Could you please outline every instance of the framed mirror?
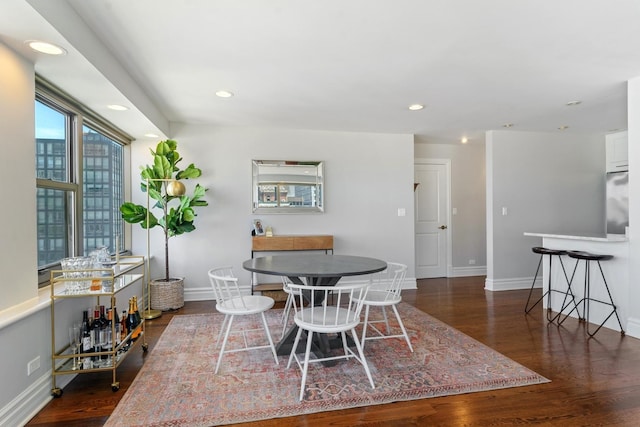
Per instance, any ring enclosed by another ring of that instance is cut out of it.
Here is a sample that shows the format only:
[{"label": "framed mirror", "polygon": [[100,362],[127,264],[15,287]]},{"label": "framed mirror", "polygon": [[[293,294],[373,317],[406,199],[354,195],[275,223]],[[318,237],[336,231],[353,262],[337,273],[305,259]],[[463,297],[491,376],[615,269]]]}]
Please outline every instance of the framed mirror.
[{"label": "framed mirror", "polygon": [[257,160],[252,160],[253,175],[252,194],[252,213],[320,213],[324,211],[324,174],[322,161]]}]

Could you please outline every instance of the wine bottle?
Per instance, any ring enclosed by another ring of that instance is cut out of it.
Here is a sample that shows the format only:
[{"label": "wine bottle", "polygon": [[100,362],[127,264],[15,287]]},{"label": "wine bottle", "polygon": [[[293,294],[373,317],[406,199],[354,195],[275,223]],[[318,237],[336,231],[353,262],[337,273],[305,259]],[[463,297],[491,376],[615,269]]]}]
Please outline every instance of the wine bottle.
[{"label": "wine bottle", "polygon": [[[100,318],[100,311],[97,305],[95,310],[94,308],[94,319],[92,328],[93,338],[93,351],[98,354],[101,350],[101,337],[102,339],[101,332],[102,326]],[[99,355],[92,356],[93,363],[95,368],[98,364],[100,359]]]},{"label": "wine bottle", "polygon": [[127,315],[127,311],[123,310],[122,312],[121,325],[121,340],[125,340],[129,332],[128,328]]},{"label": "wine bottle", "polygon": [[[80,353],[86,354],[92,351],[91,334],[90,330],[90,326],[88,314],[88,310],[83,311],[82,329],[81,348]],[[91,369],[91,357],[87,356],[84,356],[80,365],[82,369]]]},{"label": "wine bottle", "polygon": [[117,346],[121,343],[122,338],[121,331],[121,324],[117,308],[113,306],[112,310],[112,314],[113,318],[112,320],[115,327],[114,329],[115,335],[114,339],[116,347]]},{"label": "wine bottle", "polygon": [[139,325],[141,322],[141,316],[139,312],[138,307],[137,296],[134,296],[133,298],[134,308],[134,312],[136,316],[137,321],[137,325]]},{"label": "wine bottle", "polygon": [[131,338],[132,340],[136,340],[138,336],[136,333],[136,327],[138,326],[137,319],[134,309],[134,301],[132,297],[129,301],[128,322],[128,328],[131,332]]},{"label": "wine bottle", "polygon": [[137,339],[142,331],[142,319],[138,309],[137,296],[133,296],[133,305],[134,313],[136,317],[136,329],[134,330],[134,334],[133,334]]},{"label": "wine bottle", "polygon": [[107,353],[100,356],[103,361],[103,366],[111,366],[112,362],[109,352],[111,352],[113,347],[112,320],[112,310],[107,308],[106,322],[104,326],[101,331],[104,336],[102,341],[102,352]]}]

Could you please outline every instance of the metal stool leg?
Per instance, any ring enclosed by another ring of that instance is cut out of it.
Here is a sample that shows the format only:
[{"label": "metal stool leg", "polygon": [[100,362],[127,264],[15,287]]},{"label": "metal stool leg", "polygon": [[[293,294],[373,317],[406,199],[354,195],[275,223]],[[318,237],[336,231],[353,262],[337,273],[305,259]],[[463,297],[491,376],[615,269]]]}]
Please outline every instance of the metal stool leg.
[{"label": "metal stool leg", "polygon": [[[571,287],[572,283],[569,279],[563,262],[561,256],[557,255],[564,274],[565,280],[567,284],[567,291],[556,290],[552,290],[550,280],[549,278],[549,292],[554,291],[558,293],[564,294],[564,298],[559,310],[556,315],[549,319],[549,310],[547,314],[547,317],[550,322],[557,321],[560,326],[560,318],[564,310],[569,307],[572,302],[577,311],[580,319],[580,314],[576,303],[576,299]],[[551,307],[551,297],[549,297],[549,302],[548,306]],[[567,301],[567,297],[571,297],[569,301]],[[551,262],[549,270],[551,272]],[[574,273],[575,275],[575,268]],[[572,277],[573,280],[573,274]]]},{"label": "metal stool leg", "polygon": [[539,263],[538,264],[530,290],[527,301],[525,307],[525,314],[528,314],[536,305],[542,301],[546,294],[546,293],[541,296],[534,304],[529,307],[529,303],[531,298],[540,268],[542,264],[543,256],[545,255],[540,255]]},{"label": "metal stool leg", "polygon": [[[584,321],[585,312],[583,307],[583,314],[584,315],[580,316],[579,304],[584,303],[585,298],[584,297],[576,303],[574,298],[573,308],[561,319],[558,316],[558,326],[560,326],[575,310],[577,314],[579,321]],[[571,277],[569,281],[569,288],[573,284],[573,280],[579,264],[580,260],[576,260],[573,271]],[[562,306],[559,314],[562,314],[569,305],[563,302],[563,306]]]},{"label": "metal stool leg", "polygon": [[[600,261],[596,261],[598,265],[609,299],[609,302],[594,299],[592,300],[602,304],[611,306],[612,310],[593,333],[590,332],[588,318],[588,311],[587,314],[587,333],[589,337],[593,337],[603,326],[610,317],[615,314],[618,323],[621,331],[621,335],[626,335],[617,312],[617,308],[613,301],[611,293],[607,283],[601,266]],[[593,299],[589,297],[589,301]]]}]

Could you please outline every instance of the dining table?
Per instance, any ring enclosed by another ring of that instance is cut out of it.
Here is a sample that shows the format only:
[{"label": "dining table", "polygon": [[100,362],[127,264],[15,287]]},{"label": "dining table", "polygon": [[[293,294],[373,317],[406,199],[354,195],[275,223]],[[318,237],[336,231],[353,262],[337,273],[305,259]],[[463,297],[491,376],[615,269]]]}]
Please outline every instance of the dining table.
[{"label": "dining table", "polygon": [[[253,273],[288,277],[291,282],[301,285],[322,286],[335,286],[343,277],[373,274],[384,270],[388,267],[385,261],[375,258],[359,256],[316,253],[299,254],[273,255],[248,259],[242,263],[243,268]],[[314,342],[313,347],[314,352],[323,357],[333,348],[342,347],[341,338],[330,339],[322,334],[314,334],[321,336],[318,342]],[[298,328],[295,322],[276,346],[277,355],[290,355]],[[305,351],[300,348],[295,351]]]}]

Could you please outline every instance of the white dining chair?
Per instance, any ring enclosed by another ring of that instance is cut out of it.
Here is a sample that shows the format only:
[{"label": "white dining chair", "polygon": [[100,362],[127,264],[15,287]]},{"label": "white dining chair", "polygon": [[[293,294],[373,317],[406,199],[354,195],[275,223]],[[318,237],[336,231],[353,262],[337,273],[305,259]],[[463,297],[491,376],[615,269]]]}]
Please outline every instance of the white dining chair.
[{"label": "white dining chair", "polygon": [[[365,311],[361,341],[362,348],[365,348],[365,341],[369,340],[391,338],[404,338],[411,352],[414,352],[408,334],[396,306],[402,301],[401,294],[403,284],[405,280],[407,270],[407,266],[403,264],[388,262],[387,269],[372,276],[372,282],[365,298],[361,300],[365,307]],[[386,307],[391,307],[394,313],[402,333],[400,334],[393,334],[387,316]],[[378,320],[369,320],[370,307],[380,307],[382,311],[382,319]],[[385,323],[385,332],[381,331],[375,324]],[[375,335],[367,336],[367,329],[372,329]]]},{"label": "white dining chair", "polygon": [[[225,315],[216,343],[217,348],[224,331],[224,337],[220,348],[215,370],[217,375],[224,354],[265,348],[270,348],[274,356],[276,364],[279,363],[275,348],[265,316],[265,312],[273,307],[275,301],[271,297],[256,295],[245,295],[239,290],[238,280],[234,275],[232,267],[226,266],[212,269],[207,272],[216,298],[216,310]],[[229,336],[232,331],[233,320],[237,316],[260,314],[264,330],[269,344],[249,346],[245,334],[260,329],[244,329],[235,331],[243,334],[244,346],[238,349],[225,350]]]},{"label": "white dining chair", "polygon": [[281,338],[283,338],[286,332],[288,323],[289,316],[293,308],[294,313],[297,313],[297,304],[295,296],[293,291],[289,285],[293,282],[286,276],[281,276],[283,285],[283,290],[287,295],[287,297],[283,311],[282,324],[282,334]]},{"label": "white dining chair", "polygon": [[[311,286],[292,283],[288,285],[294,293],[298,306],[298,310],[294,317],[294,321],[298,329],[289,359],[287,369],[291,366],[292,361],[295,360],[302,372],[301,386],[299,400],[303,400],[309,364],[333,360],[355,358],[363,367],[373,389],[375,386],[370,371],[355,329],[360,323],[360,314],[369,284],[362,283],[339,286]],[[327,354],[311,359],[310,355],[314,334],[336,334],[340,334],[344,354],[335,355]],[[296,352],[303,331],[306,331],[306,344],[304,356],[304,360],[301,361]],[[351,332],[357,352],[348,347],[346,334],[347,330]]]}]

